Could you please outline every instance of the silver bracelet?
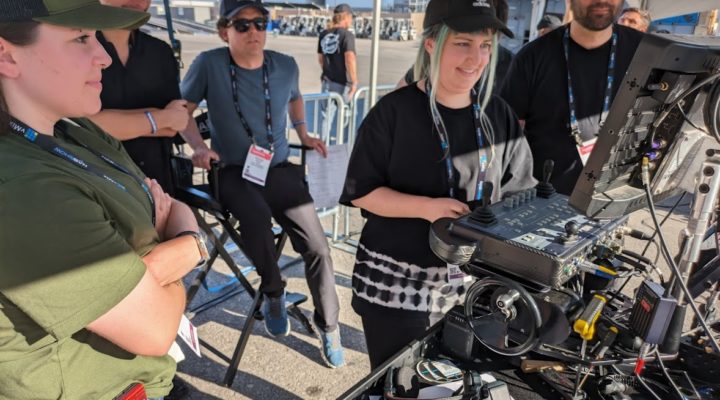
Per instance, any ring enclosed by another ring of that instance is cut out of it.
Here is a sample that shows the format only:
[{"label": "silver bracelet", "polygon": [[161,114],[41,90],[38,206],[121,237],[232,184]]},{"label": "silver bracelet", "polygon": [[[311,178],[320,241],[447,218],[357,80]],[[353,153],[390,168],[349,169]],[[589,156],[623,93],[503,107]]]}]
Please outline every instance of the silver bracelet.
[{"label": "silver bracelet", "polygon": [[151,112],[149,111],[145,111],[144,113],[149,121],[151,126],[151,134],[154,135],[158,132],[158,128],[157,124]]}]

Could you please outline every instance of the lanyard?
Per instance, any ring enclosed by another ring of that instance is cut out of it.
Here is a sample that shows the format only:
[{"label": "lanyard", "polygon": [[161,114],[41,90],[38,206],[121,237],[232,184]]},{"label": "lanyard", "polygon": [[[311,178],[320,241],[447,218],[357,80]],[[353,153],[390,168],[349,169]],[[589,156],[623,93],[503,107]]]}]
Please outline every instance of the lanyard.
[{"label": "lanyard", "polygon": [[[481,200],[483,193],[483,184],[485,180],[488,161],[487,154],[485,149],[483,133],[481,126],[480,107],[474,100],[477,95],[476,89],[473,88],[470,94],[471,103],[473,106],[473,117],[478,147],[478,157],[479,169],[477,182],[475,200]],[[431,111],[434,125],[437,132],[441,147],[444,154],[445,163],[448,180],[450,197],[455,199],[455,175],[449,148],[449,137],[444,125],[441,120],[440,116]],[[429,97],[431,90],[430,81],[426,80],[425,85],[426,92]]]},{"label": "lanyard", "polygon": [[[270,151],[274,151],[274,139],[272,130],[271,109],[270,97],[269,76],[267,61],[266,57],[262,67],[263,71],[263,86],[265,105],[265,122],[267,139],[270,147]],[[250,127],[241,111],[239,103],[239,90],[237,80],[236,78],[237,74],[234,61],[228,49],[230,60],[229,66],[234,106],[242,125],[254,145],[256,142],[254,136]]]},{"label": "lanyard", "polygon": [[[103,179],[129,194],[127,188],[122,184],[93,165],[89,164],[79,157],[56,142],[54,138],[46,135],[40,134],[22,122],[13,118],[10,123],[10,127],[12,131],[38,146],[44,150],[86,171]],[[152,222],[155,226],[155,202],[149,189],[143,181],[125,167],[101,153],[90,148],[85,144],[77,142],[83,147],[115,169],[129,176],[139,184],[148,198],[151,206],[152,214]]]},{"label": "lanyard", "polygon": [[[577,119],[575,98],[572,86],[569,61],[569,36],[570,28],[568,24],[563,37],[564,53],[566,62],[568,89],[568,101],[570,112],[571,136],[578,146],[582,145],[583,141],[580,132],[579,124]],[[608,64],[605,95],[603,103],[603,109],[599,120],[600,126],[602,123],[602,115],[609,110],[612,92],[616,59],[617,38],[617,34],[613,28],[611,48]]]}]

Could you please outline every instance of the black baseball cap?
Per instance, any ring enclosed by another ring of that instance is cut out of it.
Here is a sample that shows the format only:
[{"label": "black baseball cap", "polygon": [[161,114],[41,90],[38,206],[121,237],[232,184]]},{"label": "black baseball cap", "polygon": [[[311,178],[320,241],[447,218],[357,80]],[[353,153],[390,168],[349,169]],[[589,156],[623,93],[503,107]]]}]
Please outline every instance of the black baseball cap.
[{"label": "black baseball cap", "polygon": [[103,5],[97,0],[0,0],[0,22],[4,23],[11,22],[28,22],[32,21],[67,27],[98,30],[113,29],[134,29],[145,23],[151,17],[148,13],[122,8]]},{"label": "black baseball cap", "polygon": [[348,13],[354,16],[356,16],[355,15],[350,5],[346,3],[343,3],[336,6],[333,11],[334,14],[344,13]]},{"label": "black baseball cap", "polygon": [[230,19],[242,10],[248,7],[253,7],[260,11],[264,15],[268,15],[269,11],[265,8],[261,0],[222,0],[220,8],[220,15],[226,19]]},{"label": "black baseball cap", "polygon": [[558,17],[554,15],[550,14],[545,14],[537,25],[536,29],[539,30],[545,28],[556,28],[562,25],[562,20]]},{"label": "black baseball cap", "polygon": [[426,10],[423,25],[423,30],[440,23],[444,23],[456,32],[476,32],[488,28],[497,29],[508,37],[513,38],[513,34],[505,24],[497,18],[496,12],[492,4],[486,0],[431,0],[428,4]]}]

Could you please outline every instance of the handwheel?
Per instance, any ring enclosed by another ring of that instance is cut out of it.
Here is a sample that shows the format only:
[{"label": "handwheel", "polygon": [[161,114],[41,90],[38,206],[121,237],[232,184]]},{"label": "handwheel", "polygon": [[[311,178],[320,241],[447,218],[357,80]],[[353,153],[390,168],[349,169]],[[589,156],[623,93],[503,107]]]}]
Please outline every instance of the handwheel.
[{"label": "handwheel", "polygon": [[496,353],[507,356],[518,356],[534,349],[539,341],[539,330],[542,323],[540,311],[536,302],[522,286],[516,282],[497,277],[487,277],[474,283],[467,292],[465,306],[465,314],[469,324],[476,338],[486,347]]},{"label": "handwheel", "polygon": [[470,262],[477,246],[476,244],[452,234],[450,230],[451,226],[455,219],[451,218],[441,218],[432,223],[429,234],[429,241],[430,247],[437,257],[450,264],[457,265],[464,265]]}]

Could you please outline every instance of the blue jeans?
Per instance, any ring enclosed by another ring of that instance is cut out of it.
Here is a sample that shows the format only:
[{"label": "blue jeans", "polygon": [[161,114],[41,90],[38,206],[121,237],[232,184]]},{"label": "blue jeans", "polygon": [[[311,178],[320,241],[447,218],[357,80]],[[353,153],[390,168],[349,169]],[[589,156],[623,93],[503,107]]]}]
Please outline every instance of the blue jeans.
[{"label": "blue jeans", "polygon": [[[323,117],[321,128],[321,139],[325,140],[332,130],[333,125],[337,108],[336,102],[332,100],[320,101],[321,112]],[[337,93],[341,95],[345,103],[349,103],[350,99],[347,96],[351,87],[341,84],[326,79],[322,79],[322,87],[321,91],[324,93],[330,92]],[[336,132],[337,136],[343,132]]]}]

